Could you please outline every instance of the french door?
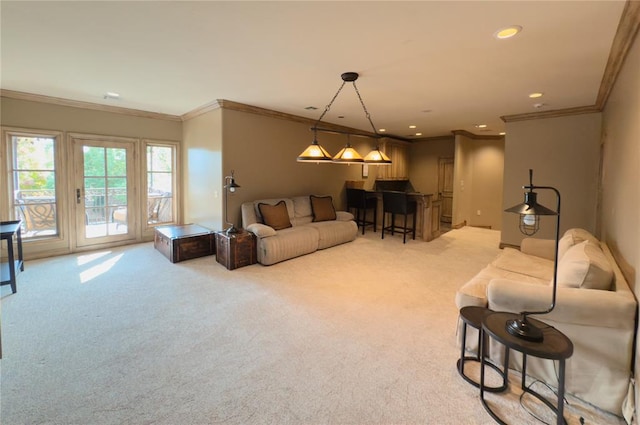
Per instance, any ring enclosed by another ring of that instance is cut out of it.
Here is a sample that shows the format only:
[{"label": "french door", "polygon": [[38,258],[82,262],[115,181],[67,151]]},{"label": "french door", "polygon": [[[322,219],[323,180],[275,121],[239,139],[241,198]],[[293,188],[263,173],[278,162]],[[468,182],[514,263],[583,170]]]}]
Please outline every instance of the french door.
[{"label": "french door", "polygon": [[136,214],[131,212],[137,210],[136,199],[134,193],[134,142],[123,140],[77,139],[73,138],[74,174],[74,193],[76,240],[77,246],[82,247],[126,240],[135,238]]}]

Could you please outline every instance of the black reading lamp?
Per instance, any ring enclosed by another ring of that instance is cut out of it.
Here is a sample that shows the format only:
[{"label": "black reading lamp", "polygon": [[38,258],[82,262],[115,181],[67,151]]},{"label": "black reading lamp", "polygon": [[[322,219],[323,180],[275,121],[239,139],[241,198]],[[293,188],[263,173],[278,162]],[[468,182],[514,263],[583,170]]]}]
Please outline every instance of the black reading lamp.
[{"label": "black reading lamp", "polygon": [[[530,184],[522,187],[528,190],[524,195],[524,202],[513,207],[506,209],[505,212],[512,212],[520,215],[520,222],[519,227],[521,232],[527,236],[531,236],[537,232],[539,228],[539,216],[557,216],[556,228],[552,302],[548,310],[533,312],[524,311],[520,313],[520,318],[506,321],[506,330],[512,335],[530,341],[539,342],[543,340],[543,335],[541,330],[530,322],[527,317],[533,314],[538,315],[550,313],[554,308],[556,303],[557,281],[558,252],[560,223],[560,211],[561,199],[559,191],[555,188],[550,186],[537,186],[533,184],[533,170],[529,169]],[[533,190],[541,190],[552,190],[556,194],[557,200],[557,207],[555,211],[541,205],[537,201],[537,193]]]},{"label": "black reading lamp", "polygon": [[226,233],[229,234],[237,233],[238,229],[234,225],[234,224],[229,222],[228,217],[228,192],[235,193],[236,189],[241,187],[235,182],[233,169],[230,176],[225,176],[224,180],[225,184],[224,183],[225,195],[225,223],[230,225],[230,227],[226,229]]}]

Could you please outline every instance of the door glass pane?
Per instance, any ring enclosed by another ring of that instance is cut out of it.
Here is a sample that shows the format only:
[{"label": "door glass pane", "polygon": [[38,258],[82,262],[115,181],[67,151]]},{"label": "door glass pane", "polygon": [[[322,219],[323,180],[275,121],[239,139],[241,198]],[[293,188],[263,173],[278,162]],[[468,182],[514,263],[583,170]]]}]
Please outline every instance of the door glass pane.
[{"label": "door glass pane", "polygon": [[166,146],[150,146],[147,146],[147,224],[151,224],[168,223],[173,222],[173,189],[175,176],[173,171],[174,157],[174,148]]},{"label": "door glass pane", "polygon": [[87,238],[94,238],[127,233],[127,189],[126,166],[126,150],[121,148],[111,148],[84,146],[84,195],[85,217],[85,234]]},{"label": "door glass pane", "polygon": [[22,220],[22,230],[24,238],[30,238],[58,235],[58,227],[56,197],[55,142],[55,138],[45,137],[11,136],[13,159],[12,176],[14,192],[13,201],[13,214],[15,218]]}]

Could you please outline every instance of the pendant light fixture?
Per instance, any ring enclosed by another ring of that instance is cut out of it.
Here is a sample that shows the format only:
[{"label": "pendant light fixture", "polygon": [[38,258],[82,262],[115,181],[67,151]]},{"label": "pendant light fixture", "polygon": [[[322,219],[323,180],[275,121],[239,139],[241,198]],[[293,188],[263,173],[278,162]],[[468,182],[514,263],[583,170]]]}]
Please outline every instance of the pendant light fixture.
[{"label": "pendant light fixture", "polygon": [[298,156],[297,161],[302,162],[314,162],[318,163],[323,162],[330,162],[332,159],[331,155],[321,146],[319,144],[317,140],[317,129],[314,129],[314,139],[312,143]]},{"label": "pendant light fixture", "polygon": [[[297,161],[304,162],[329,162],[347,164],[367,163],[375,165],[389,165],[391,161],[388,156],[381,152],[378,146],[363,159],[361,155],[351,146],[349,137],[352,133],[320,128],[318,125],[330,109],[332,105],[347,82],[351,82],[365,113],[365,115],[371,126],[376,139],[380,138],[374,126],[369,113],[363,101],[355,82],[360,75],[355,72],[346,72],[341,75],[343,82],[333,97],[311,129],[314,131],[314,141],[298,156]],[[317,131],[347,134],[348,140],[346,146],[332,158],[324,148],[320,146],[317,140]]]},{"label": "pendant light fixture", "polygon": [[350,141],[350,136],[351,135],[347,134],[347,142],[346,146],[342,149],[333,157],[332,161],[338,163],[343,163],[349,164],[358,163],[362,163],[365,161],[360,154],[351,146]]}]

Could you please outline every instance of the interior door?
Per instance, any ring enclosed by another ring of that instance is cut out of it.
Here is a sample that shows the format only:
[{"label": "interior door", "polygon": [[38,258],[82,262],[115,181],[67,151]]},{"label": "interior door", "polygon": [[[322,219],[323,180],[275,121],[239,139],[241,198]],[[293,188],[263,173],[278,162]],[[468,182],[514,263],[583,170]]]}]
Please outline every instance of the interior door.
[{"label": "interior door", "polygon": [[439,198],[442,200],[441,221],[447,223],[452,223],[452,216],[453,194],[454,158],[439,158],[439,176],[438,180]]},{"label": "interior door", "polygon": [[132,190],[134,154],[134,144],[126,142],[74,139],[75,193],[75,215],[77,246],[87,246],[131,239],[135,237],[135,215],[129,212],[135,210],[135,198]]}]

